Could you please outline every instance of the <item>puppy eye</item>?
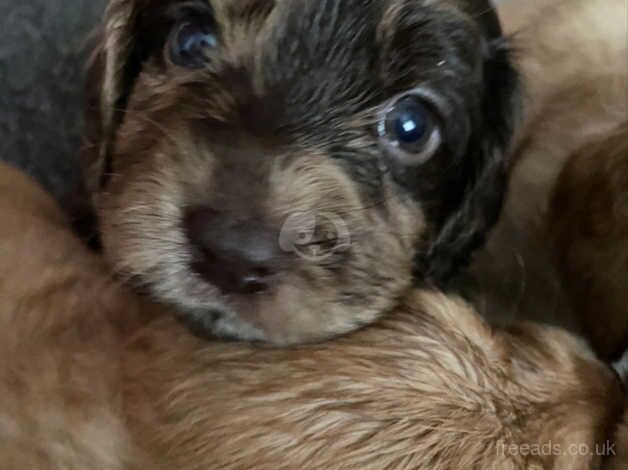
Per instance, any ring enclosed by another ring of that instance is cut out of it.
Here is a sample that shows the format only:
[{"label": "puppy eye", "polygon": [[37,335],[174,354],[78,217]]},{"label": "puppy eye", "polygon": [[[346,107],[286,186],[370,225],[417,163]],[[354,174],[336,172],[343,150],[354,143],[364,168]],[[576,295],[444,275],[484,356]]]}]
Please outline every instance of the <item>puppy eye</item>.
[{"label": "puppy eye", "polygon": [[209,25],[201,23],[189,22],[185,22],[178,25],[175,29],[170,42],[170,58],[173,63],[180,66],[190,68],[197,68],[202,66],[206,63],[209,50],[214,48],[218,45],[218,40],[215,33]]},{"label": "puppy eye", "polygon": [[383,114],[380,120],[378,129],[381,142],[385,150],[404,164],[409,165],[422,164],[432,157],[442,143],[442,138],[437,118],[432,106],[426,102],[425,98],[417,94],[410,93],[396,98]]}]

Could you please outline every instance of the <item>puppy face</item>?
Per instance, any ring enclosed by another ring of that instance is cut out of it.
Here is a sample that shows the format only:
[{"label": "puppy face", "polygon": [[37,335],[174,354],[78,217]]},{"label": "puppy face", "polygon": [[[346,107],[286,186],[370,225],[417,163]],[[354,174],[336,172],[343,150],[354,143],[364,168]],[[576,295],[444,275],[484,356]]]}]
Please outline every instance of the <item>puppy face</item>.
[{"label": "puppy face", "polygon": [[90,138],[98,150],[89,160],[89,184],[96,197],[105,251],[117,272],[165,303],[172,304],[181,315],[203,331],[226,336],[283,343],[317,340],[355,329],[387,311],[416,278],[441,283],[467,258],[497,216],[506,180],[504,150],[509,141],[517,78],[499,41],[499,25],[485,1],[347,0],[247,0],[197,1],[117,0],[110,3],[105,24],[105,38],[94,64],[97,115],[92,117]]}]

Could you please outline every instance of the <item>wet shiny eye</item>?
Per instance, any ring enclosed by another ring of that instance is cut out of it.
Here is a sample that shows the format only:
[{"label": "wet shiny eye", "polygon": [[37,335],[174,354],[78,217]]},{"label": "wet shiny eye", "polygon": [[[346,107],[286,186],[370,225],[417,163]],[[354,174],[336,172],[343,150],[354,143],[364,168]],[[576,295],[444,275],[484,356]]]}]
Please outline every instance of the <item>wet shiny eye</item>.
[{"label": "wet shiny eye", "polygon": [[173,35],[170,42],[170,57],[173,63],[183,67],[194,68],[201,67],[207,60],[208,51],[216,47],[218,43],[217,37],[211,26],[200,23],[186,22],[178,25],[174,31]]},{"label": "wet shiny eye", "polygon": [[395,99],[380,119],[378,130],[382,144],[389,153],[404,164],[413,165],[424,163],[433,155],[441,144],[442,139],[438,121],[432,106],[426,102],[420,95],[408,94]]}]

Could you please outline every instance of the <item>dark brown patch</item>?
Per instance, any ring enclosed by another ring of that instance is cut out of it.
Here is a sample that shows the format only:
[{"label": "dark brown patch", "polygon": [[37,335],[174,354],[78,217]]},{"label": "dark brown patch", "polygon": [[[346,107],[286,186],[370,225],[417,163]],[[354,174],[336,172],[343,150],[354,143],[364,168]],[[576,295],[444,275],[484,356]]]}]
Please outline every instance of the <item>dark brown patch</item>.
[{"label": "dark brown patch", "polygon": [[[162,2],[113,0],[105,24],[105,41],[101,55],[101,126],[95,137],[101,150],[95,162],[109,159],[111,166],[103,191],[96,191],[105,251],[117,271],[189,317],[220,334],[284,342],[318,339],[349,331],[384,314],[415,280],[444,285],[481,242],[499,212],[506,183],[505,156],[517,108],[518,80],[503,44],[482,30],[496,19],[448,3],[428,5],[415,1],[293,0],[282,2]],[[189,246],[182,229],[186,211],[200,206],[233,218],[230,227],[247,225],[249,219],[260,220],[281,242],[287,223],[318,224],[309,242],[294,247],[272,291],[254,298],[235,297],[200,279],[190,266],[216,248],[199,251]],[[383,108],[397,95],[418,87],[433,97],[430,107],[437,116],[444,142],[436,154],[422,165],[405,166],[383,148],[377,125]],[[177,22],[204,19],[217,37],[217,46],[209,51],[205,67],[189,69],[173,65],[164,49]],[[308,252],[324,250],[338,240],[338,225],[348,244],[314,262]]]}]

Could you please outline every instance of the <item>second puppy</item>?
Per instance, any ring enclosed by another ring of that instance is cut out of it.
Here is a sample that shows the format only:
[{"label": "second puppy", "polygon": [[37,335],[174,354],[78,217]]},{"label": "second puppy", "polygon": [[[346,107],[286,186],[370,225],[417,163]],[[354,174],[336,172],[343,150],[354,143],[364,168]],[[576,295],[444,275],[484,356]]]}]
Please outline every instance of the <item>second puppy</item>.
[{"label": "second puppy", "polygon": [[229,470],[380,469],[447,470],[599,469],[623,404],[618,382],[609,369],[594,359],[585,344],[555,328],[524,325],[507,331],[490,329],[464,302],[426,291],[414,291],[382,322],[328,344],[276,349],[233,343],[206,342],[193,337],[170,316],[162,314],[128,293],[112,279],[102,262],[84,249],[49,198],[41,189],[13,170],[0,165],[0,447],[0,470],[94,469],[105,470],[203,470],[214,467]]}]

